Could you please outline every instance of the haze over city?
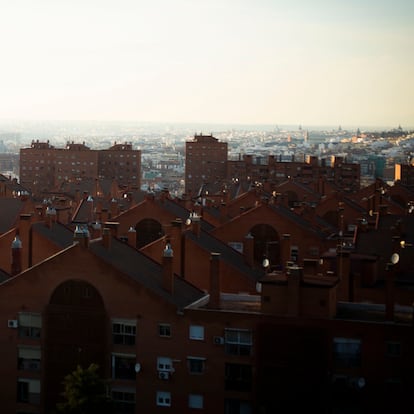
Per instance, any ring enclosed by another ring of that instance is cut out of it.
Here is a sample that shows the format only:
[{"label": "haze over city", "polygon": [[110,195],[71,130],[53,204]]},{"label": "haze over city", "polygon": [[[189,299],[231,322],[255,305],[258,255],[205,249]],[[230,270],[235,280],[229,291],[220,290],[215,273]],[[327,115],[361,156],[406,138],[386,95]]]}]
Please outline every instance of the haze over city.
[{"label": "haze over city", "polygon": [[396,127],[413,125],[414,107],[410,101],[414,93],[414,80],[412,76],[414,41],[414,3],[408,0],[384,1],[265,1],[215,1],[203,2],[186,0],[128,1],[74,1],[58,2],[49,0],[23,1],[3,3],[0,24],[2,58],[0,120],[74,120],[262,124],[289,124]]}]

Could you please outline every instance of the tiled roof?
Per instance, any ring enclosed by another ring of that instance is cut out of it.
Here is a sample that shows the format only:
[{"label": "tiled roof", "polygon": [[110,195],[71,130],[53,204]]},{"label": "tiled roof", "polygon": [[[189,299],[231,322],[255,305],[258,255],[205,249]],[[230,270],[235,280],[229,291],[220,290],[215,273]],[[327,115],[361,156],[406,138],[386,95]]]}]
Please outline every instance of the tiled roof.
[{"label": "tiled roof", "polygon": [[4,233],[14,227],[17,221],[21,211],[22,207],[22,201],[17,198],[0,198],[0,234]]},{"label": "tiled roof", "polygon": [[36,222],[38,223],[33,223],[32,227],[34,231],[40,234],[46,238],[50,240],[58,246],[62,248],[66,248],[73,244],[73,231],[70,229],[59,223],[53,223],[51,229],[43,222]]},{"label": "tiled roof", "polygon": [[101,240],[92,241],[89,246],[91,251],[102,260],[133,279],[161,297],[179,308],[183,308],[206,296],[203,292],[180,277],[175,276],[174,289],[174,294],[171,294],[162,288],[162,266],[127,244],[112,237],[110,249],[103,246]]}]

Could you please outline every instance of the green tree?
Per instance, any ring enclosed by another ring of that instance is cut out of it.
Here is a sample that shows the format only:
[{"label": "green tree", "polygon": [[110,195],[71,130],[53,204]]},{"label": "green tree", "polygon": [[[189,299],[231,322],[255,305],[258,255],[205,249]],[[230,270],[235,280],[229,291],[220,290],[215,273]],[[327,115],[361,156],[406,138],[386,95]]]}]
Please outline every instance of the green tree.
[{"label": "green tree", "polygon": [[63,383],[64,387],[63,395],[66,401],[57,405],[57,413],[62,414],[108,414],[113,412],[113,407],[111,399],[106,395],[107,383],[99,376],[98,372],[99,366],[95,364],[91,364],[85,369],[79,365],[73,372],[66,376]]}]

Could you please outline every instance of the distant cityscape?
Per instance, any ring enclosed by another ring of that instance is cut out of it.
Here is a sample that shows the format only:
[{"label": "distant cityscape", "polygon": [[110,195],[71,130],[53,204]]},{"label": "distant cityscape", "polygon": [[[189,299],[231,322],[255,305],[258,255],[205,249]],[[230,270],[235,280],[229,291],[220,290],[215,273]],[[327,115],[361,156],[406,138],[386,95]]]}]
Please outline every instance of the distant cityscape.
[{"label": "distant cityscape", "polygon": [[394,179],[394,164],[409,162],[414,154],[414,130],[406,129],[399,125],[388,129],[371,129],[334,127],[308,127],[300,125],[246,125],[202,124],[174,124],[126,122],[71,122],[67,121],[29,122],[2,121],[0,125],[0,173],[19,179],[19,153],[21,148],[29,147],[32,140],[46,141],[57,148],[64,148],[68,142],[85,143],[91,149],[100,149],[107,148],[117,143],[128,143],[135,149],[141,150],[142,157],[141,186],[143,190],[150,188],[157,190],[168,187],[172,194],[181,195],[184,190],[185,152],[185,142],[196,134],[213,134],[219,141],[228,143],[228,160],[235,160],[244,155],[252,155],[259,161],[273,155],[284,161],[299,161],[310,155],[320,158],[328,158],[333,155],[343,157],[349,163],[359,163],[361,170],[361,186],[370,185],[377,177],[391,184]]}]

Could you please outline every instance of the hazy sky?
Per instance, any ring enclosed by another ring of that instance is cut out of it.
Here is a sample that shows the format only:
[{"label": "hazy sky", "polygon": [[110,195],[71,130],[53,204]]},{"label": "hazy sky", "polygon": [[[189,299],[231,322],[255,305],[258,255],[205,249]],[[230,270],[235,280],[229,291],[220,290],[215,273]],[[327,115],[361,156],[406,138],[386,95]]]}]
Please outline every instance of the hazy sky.
[{"label": "hazy sky", "polygon": [[2,0],[0,7],[0,119],[105,120],[131,120],[135,121],[294,124],[311,125],[414,126],[414,0],[95,0]]}]

